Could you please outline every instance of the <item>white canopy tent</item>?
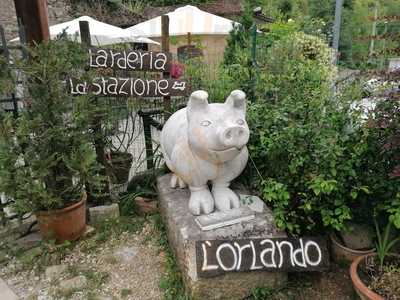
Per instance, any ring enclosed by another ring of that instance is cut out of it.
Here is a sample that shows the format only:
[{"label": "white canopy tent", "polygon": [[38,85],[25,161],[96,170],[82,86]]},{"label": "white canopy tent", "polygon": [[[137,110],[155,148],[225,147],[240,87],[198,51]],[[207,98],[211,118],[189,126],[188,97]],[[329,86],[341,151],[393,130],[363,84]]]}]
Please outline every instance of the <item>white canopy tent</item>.
[{"label": "white canopy tent", "polygon": [[[175,11],[168,13],[169,19],[169,32],[170,36],[187,35],[189,31],[192,35],[228,35],[235,24],[240,24],[233,21],[201,10],[194,6],[188,5],[176,9]],[[124,30],[131,33],[131,34],[146,37],[161,37],[161,16],[157,17],[128,28]]]},{"label": "white canopy tent", "polygon": [[[50,26],[50,38],[54,39],[61,34],[65,33],[70,40],[81,42],[79,23],[79,21],[88,21],[91,37],[91,44],[94,46],[100,46],[121,43],[128,42],[141,43],[154,44],[158,45],[160,44],[146,37],[138,36],[123,29],[109,24],[98,21],[88,16],[83,16],[73,20],[55,25]],[[19,41],[19,38],[15,38],[9,42]]]}]

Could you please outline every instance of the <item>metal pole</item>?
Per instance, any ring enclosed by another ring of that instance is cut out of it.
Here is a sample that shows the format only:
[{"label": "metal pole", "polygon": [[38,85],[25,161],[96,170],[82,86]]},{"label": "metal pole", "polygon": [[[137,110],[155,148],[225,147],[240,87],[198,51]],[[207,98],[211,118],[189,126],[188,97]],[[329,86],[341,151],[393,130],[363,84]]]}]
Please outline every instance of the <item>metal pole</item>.
[{"label": "metal pole", "polygon": [[381,61],[380,63],[381,65],[381,69],[383,69],[386,62],[387,57],[386,48],[386,40],[387,28],[387,24],[388,22],[386,21],[384,22],[385,26],[383,36],[384,36],[383,43],[383,53],[381,57]]},{"label": "metal pole", "polygon": [[335,13],[334,27],[333,38],[333,48],[335,51],[335,57],[334,61],[336,65],[338,60],[339,48],[340,32],[341,26],[341,19],[343,3],[343,0],[336,0]]},{"label": "metal pole", "polygon": [[152,141],[151,128],[151,116],[147,115],[142,115],[143,124],[145,141],[146,152],[146,156],[147,170],[150,170],[154,168],[153,155],[154,157]]},{"label": "metal pole", "polygon": [[374,19],[372,25],[372,30],[370,43],[369,54],[369,55],[371,59],[374,53],[374,49],[375,41],[374,37],[376,36],[376,31],[378,12],[378,1],[375,2],[374,13]]}]

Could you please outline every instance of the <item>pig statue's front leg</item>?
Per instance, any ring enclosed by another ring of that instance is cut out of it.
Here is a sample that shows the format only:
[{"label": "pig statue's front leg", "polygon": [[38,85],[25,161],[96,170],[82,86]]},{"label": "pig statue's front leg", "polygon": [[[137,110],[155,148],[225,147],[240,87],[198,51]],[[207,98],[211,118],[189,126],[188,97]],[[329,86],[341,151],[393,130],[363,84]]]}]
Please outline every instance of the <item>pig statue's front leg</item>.
[{"label": "pig statue's front leg", "polygon": [[189,208],[190,212],[194,215],[206,214],[210,214],[214,209],[214,200],[207,185],[208,184],[206,184],[199,186],[195,186],[189,185],[189,190],[190,188],[191,193],[189,201]]},{"label": "pig statue's front leg", "polygon": [[212,194],[214,198],[216,208],[221,211],[226,211],[240,206],[240,201],[238,195],[229,188],[230,182],[238,176],[242,172],[246,165],[248,157],[248,151],[246,147],[244,147],[239,154],[232,160],[223,164],[221,168],[221,172],[219,173],[218,177],[213,180]]},{"label": "pig statue's front leg", "polygon": [[229,182],[226,183],[222,182],[214,182],[213,185],[212,190],[212,194],[214,198],[216,208],[221,211],[225,211],[229,210],[233,208],[238,208],[240,205],[239,198],[236,193],[233,192],[229,187]]}]

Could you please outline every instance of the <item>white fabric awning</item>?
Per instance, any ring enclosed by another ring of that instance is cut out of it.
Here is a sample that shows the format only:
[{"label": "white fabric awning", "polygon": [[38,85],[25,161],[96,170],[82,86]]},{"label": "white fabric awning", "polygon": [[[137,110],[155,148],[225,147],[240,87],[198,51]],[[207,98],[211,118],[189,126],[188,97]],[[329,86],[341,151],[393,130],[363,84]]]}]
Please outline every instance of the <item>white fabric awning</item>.
[{"label": "white fabric awning", "polygon": [[[81,42],[79,23],[79,21],[88,21],[91,37],[91,44],[94,46],[100,46],[121,43],[128,42],[141,43],[156,44],[160,44],[146,37],[135,35],[121,28],[105,23],[96,20],[88,16],[83,16],[76,19],[66,22],[51,26],[50,27],[50,38],[54,39],[64,32],[67,34],[68,38],[74,41]],[[15,38],[9,42],[19,41],[19,38]]]},{"label": "white fabric awning", "polygon": [[[181,7],[172,12],[168,13],[169,19],[169,32],[171,36],[185,35],[188,33],[194,34],[228,35],[235,24],[240,24],[233,21],[201,10],[195,6],[187,5],[188,6]],[[132,34],[147,37],[161,37],[161,16],[159,16],[126,29],[124,29]]]}]

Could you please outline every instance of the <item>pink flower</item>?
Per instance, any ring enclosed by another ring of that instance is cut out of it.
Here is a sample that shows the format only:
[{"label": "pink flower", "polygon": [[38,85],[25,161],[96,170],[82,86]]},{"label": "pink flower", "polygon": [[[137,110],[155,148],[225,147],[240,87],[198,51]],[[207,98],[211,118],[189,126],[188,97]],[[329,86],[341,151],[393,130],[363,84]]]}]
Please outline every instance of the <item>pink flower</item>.
[{"label": "pink flower", "polygon": [[171,68],[170,74],[172,78],[177,79],[181,77],[183,75],[184,67],[182,64],[176,63],[172,63]]}]

